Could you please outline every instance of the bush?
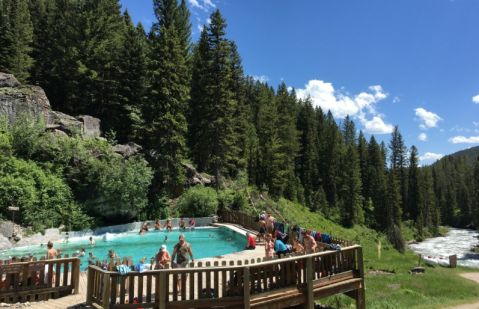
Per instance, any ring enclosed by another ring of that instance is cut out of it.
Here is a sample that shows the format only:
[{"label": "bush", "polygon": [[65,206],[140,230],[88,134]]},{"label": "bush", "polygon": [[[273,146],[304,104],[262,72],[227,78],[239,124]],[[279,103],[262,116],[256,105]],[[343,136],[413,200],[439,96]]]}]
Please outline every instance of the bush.
[{"label": "bush", "polygon": [[216,213],[218,209],[219,204],[216,191],[212,188],[205,187],[201,186],[196,186],[189,189],[182,195],[178,201],[177,205],[177,209],[182,216],[195,216],[202,217],[209,216]]}]

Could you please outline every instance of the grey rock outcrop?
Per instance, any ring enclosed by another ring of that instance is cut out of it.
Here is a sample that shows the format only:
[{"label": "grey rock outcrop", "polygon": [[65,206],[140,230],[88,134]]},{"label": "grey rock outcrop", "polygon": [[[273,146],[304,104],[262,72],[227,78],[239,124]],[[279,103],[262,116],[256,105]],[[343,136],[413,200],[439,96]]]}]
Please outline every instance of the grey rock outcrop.
[{"label": "grey rock outcrop", "polygon": [[19,241],[15,244],[12,246],[16,247],[34,245],[38,245],[43,243],[47,243],[49,241],[57,241],[61,239],[62,237],[59,230],[57,229],[48,229],[45,231],[45,235],[40,234],[42,233],[37,233],[30,237],[24,237]]},{"label": "grey rock outcrop", "polygon": [[4,235],[0,235],[0,250],[7,250],[12,248],[12,245],[8,238],[3,236]]},{"label": "grey rock outcrop", "polygon": [[0,71],[0,88],[5,88],[3,87],[12,88],[20,86],[20,84],[16,78],[12,74],[2,73]]},{"label": "grey rock outcrop", "polygon": [[78,119],[66,114],[52,110],[50,103],[43,89],[39,87],[21,85],[13,75],[0,72],[0,116],[4,115],[8,117],[9,121],[12,122],[22,113],[30,115],[35,119],[43,117],[47,130],[51,130],[60,135],[64,135],[60,132],[59,134],[56,130],[60,130],[69,134],[76,132],[80,133],[83,138],[91,138],[100,136],[100,119],[85,115],[77,118]]},{"label": "grey rock outcrop", "polygon": [[126,158],[134,155],[138,154],[142,147],[132,142],[128,142],[127,144],[119,144],[112,147],[112,150],[116,153],[121,155]]},{"label": "grey rock outcrop", "polygon": [[12,237],[12,235],[14,232],[14,226],[12,222],[8,222],[8,221],[6,222],[0,222],[0,235],[4,236],[2,237],[8,237],[6,238]]},{"label": "grey rock outcrop", "polygon": [[201,184],[205,186],[210,186],[214,183],[214,179],[215,178],[206,176],[198,172],[195,167],[190,164],[186,163],[181,163],[182,165],[186,170],[186,175],[185,173],[187,187],[188,186],[193,186]]},{"label": "grey rock outcrop", "polygon": [[89,116],[82,116],[78,119],[83,122],[82,136],[85,138],[89,138],[100,137],[101,133],[100,128],[100,123],[101,123],[100,119]]}]

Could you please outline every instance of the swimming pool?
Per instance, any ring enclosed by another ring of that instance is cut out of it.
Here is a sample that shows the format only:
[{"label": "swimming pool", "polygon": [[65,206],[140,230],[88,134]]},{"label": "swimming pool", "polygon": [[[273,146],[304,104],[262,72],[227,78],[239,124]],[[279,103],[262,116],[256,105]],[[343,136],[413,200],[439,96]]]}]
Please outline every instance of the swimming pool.
[{"label": "swimming pool", "polygon": [[[178,238],[182,232],[185,236],[185,241],[190,243],[194,256],[195,260],[203,258],[217,256],[242,251],[247,243],[245,237],[225,227],[214,228],[210,227],[205,228],[199,227],[196,230],[179,232],[177,228],[170,232],[163,230],[153,230],[143,235],[139,235],[137,231],[116,234],[110,233],[94,236],[95,245],[90,245],[89,236],[71,238],[67,243],[60,241],[54,242],[54,249],[62,249],[63,253],[71,256],[83,247],[85,248],[86,254],[81,260],[81,271],[85,270],[89,259],[89,252],[93,252],[94,256],[101,261],[107,258],[108,250],[113,249],[120,258],[132,256],[131,257],[135,265],[144,257],[148,258],[146,264],[156,255],[161,245],[165,244],[171,255],[174,247],[178,242]],[[0,259],[4,260],[10,257],[26,257],[31,252],[38,258],[45,256],[47,249],[45,245],[41,246],[33,246],[14,248],[0,252]],[[168,236],[169,240],[165,242],[165,236]],[[231,237],[231,242],[227,241]]]}]

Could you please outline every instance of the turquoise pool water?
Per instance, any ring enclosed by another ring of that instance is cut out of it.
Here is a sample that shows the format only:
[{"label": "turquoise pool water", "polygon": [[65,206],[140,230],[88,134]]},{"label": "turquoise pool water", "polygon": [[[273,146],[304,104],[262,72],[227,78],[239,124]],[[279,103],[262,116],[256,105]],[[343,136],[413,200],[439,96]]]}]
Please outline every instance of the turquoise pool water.
[{"label": "turquoise pool water", "polygon": [[[177,244],[180,233],[176,228],[173,232],[166,232],[166,230],[153,230],[143,235],[139,235],[137,231],[117,234],[113,234],[107,233],[103,235],[93,236],[96,245],[90,245],[89,236],[75,238],[71,238],[67,243],[60,241],[54,242],[54,249],[62,249],[63,253],[71,255],[79,251],[84,247],[86,251],[86,255],[81,258],[82,263],[81,270],[85,270],[89,259],[88,254],[92,251],[94,256],[101,261],[107,258],[108,250],[113,249],[121,258],[131,256],[135,265],[144,257],[148,258],[146,263],[149,263],[151,257],[155,257],[161,245],[165,244],[171,255],[173,252],[173,247]],[[242,251],[247,244],[247,241],[245,237],[227,228],[222,227],[218,228],[211,228],[198,228],[192,231],[182,231],[181,233],[185,234],[185,241],[190,243],[194,256],[195,260],[202,258],[217,256]],[[5,260],[12,256],[21,257],[27,256],[31,252],[38,258],[45,256],[47,249],[45,245],[42,246],[39,245],[9,249],[11,250],[0,251],[0,259]],[[165,236],[168,236],[169,240],[165,242]],[[231,237],[231,243],[227,240]],[[210,233],[213,237],[209,237]]]}]

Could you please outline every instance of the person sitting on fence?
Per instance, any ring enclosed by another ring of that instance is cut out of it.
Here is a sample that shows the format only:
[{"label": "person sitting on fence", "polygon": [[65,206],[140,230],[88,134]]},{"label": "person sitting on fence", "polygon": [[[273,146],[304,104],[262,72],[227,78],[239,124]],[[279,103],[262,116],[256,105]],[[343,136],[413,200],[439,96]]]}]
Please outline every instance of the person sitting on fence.
[{"label": "person sitting on fence", "polygon": [[[176,262],[177,268],[181,268],[182,267],[182,263],[186,263],[186,267],[188,267],[188,254],[191,258],[192,262],[194,262],[194,258],[193,253],[191,247],[189,243],[185,242],[185,238],[184,234],[180,234],[179,237],[179,243],[175,245],[173,252],[172,259],[172,261],[174,261],[176,256]],[[178,295],[181,295],[181,285],[182,275],[178,273],[178,281],[177,279],[178,287]],[[187,274],[185,274],[186,278]]]},{"label": "person sitting on fence", "polygon": [[150,265],[150,270],[154,270],[155,268],[156,263],[155,258],[156,257],[152,257],[151,259],[150,257],[150,263],[151,267]]},{"label": "person sitting on fence", "polygon": [[274,247],[274,241],[272,241],[272,236],[270,233],[266,233],[265,238],[265,256],[273,258],[275,254]]},{"label": "person sitting on fence", "polygon": [[151,225],[147,222],[144,222],[143,226],[142,227],[142,228],[145,232],[149,232],[149,225]]},{"label": "person sitting on fence", "polygon": [[185,218],[180,218],[179,225],[179,230],[186,230],[186,223],[184,219]]},{"label": "person sitting on fence", "polygon": [[144,228],[140,229],[138,234],[141,235],[145,234],[145,230],[143,229]]},{"label": "person sitting on fence", "polygon": [[301,234],[303,238],[304,247],[305,251],[313,251],[315,250],[317,246],[316,242],[312,236],[305,230],[302,230]]},{"label": "person sitting on fence", "polygon": [[94,241],[93,237],[91,237],[89,238],[91,245],[95,245],[95,239]]},{"label": "person sitting on fence", "polygon": [[161,228],[161,224],[159,220],[157,219],[155,222],[155,230],[160,230]]},{"label": "person sitting on fence", "polygon": [[33,256],[34,258],[33,252],[30,252],[29,254],[29,258],[28,262],[32,262],[33,260]]},{"label": "person sitting on fence", "polygon": [[254,237],[249,233],[246,233],[247,238],[248,242],[248,244],[245,248],[245,250],[255,250],[256,245]]},{"label": "person sitting on fence", "polygon": [[172,222],[169,218],[166,223],[166,228],[168,232],[172,231],[173,229]]},{"label": "person sitting on fence", "polygon": [[195,229],[195,221],[192,219],[190,219],[188,225],[189,223],[189,229]]},{"label": "person sitting on fence", "polygon": [[166,264],[171,261],[171,257],[169,252],[167,251],[167,247],[166,245],[162,245],[157,253],[155,257],[155,260],[158,265],[160,265],[160,268],[163,269]]},{"label": "person sitting on fence", "polygon": [[113,249],[109,249],[108,258],[118,258],[118,255],[114,253],[114,250]]},{"label": "person sitting on fence", "polygon": [[302,252],[304,251],[304,247],[301,244],[298,237],[294,237],[293,242],[293,247],[292,252]]},{"label": "person sitting on fence", "polygon": [[290,252],[283,242],[280,239],[276,239],[275,242],[274,249],[276,252],[279,258],[281,255],[285,255]]}]

